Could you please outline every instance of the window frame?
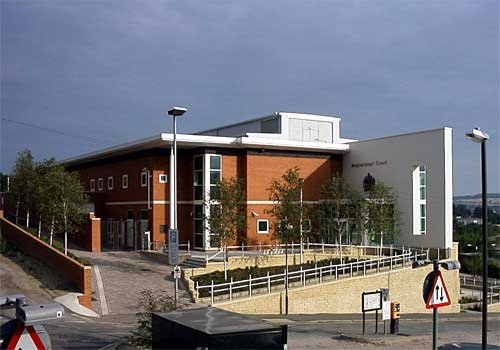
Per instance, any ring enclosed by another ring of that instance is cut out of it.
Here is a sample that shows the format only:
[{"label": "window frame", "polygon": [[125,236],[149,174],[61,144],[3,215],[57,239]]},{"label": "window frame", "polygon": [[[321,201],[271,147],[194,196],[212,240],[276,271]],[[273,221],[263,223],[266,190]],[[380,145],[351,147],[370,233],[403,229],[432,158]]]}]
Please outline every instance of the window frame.
[{"label": "window frame", "polygon": [[[163,173],[164,174],[159,174],[158,181],[160,184],[164,184],[168,183],[168,175]],[[164,178],[164,180],[161,179]]]},{"label": "window frame", "polygon": [[98,180],[97,183],[97,187],[98,191],[103,191],[103,179],[104,178],[100,177],[96,180]]},{"label": "window frame", "polygon": [[[148,179],[148,172],[146,171],[141,171],[140,175],[140,179],[141,187],[147,187]],[[143,179],[145,179],[144,183],[143,180]]]},{"label": "window frame", "polygon": [[[107,189],[109,190],[113,190],[114,186],[114,180],[113,176],[108,176],[107,179]],[[111,184],[110,182],[111,179]]]},{"label": "window frame", "polygon": [[128,189],[129,183],[129,179],[128,174],[123,174],[122,177],[122,189]]},{"label": "window frame", "polygon": [[[269,234],[270,225],[269,220],[270,219],[257,219],[257,234]],[[265,230],[260,230],[259,224],[262,222],[265,222],[267,227],[267,229]]]},{"label": "window frame", "polygon": [[96,188],[95,183],[95,179],[90,179],[90,190],[91,192],[95,192]]}]

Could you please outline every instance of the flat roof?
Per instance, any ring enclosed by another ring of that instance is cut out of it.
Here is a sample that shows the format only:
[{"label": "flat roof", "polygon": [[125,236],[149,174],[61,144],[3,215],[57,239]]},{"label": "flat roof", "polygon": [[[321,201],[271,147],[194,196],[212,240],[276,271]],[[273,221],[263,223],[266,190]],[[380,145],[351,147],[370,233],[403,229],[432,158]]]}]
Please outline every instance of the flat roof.
[{"label": "flat roof", "polygon": [[[181,134],[177,134],[177,142],[178,148],[184,149],[204,147],[213,147],[239,149],[260,149],[277,150],[300,151],[305,152],[340,154],[349,151],[349,145],[344,143],[325,143],[294,141],[283,139],[262,138],[254,137],[228,137],[199,135]],[[162,134],[130,142],[77,156],[64,159],[59,163],[66,165],[73,166],[111,157],[118,156],[149,149],[159,148],[170,149],[173,142],[173,134],[169,133],[162,133]]]}]

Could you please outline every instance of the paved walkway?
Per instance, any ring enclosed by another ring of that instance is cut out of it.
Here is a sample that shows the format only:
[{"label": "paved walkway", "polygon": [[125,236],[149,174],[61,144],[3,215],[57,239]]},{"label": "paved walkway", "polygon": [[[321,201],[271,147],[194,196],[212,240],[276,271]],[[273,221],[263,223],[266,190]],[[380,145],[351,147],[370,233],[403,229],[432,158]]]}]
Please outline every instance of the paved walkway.
[{"label": "paved walkway", "polygon": [[[171,275],[172,267],[168,265],[159,259],[150,258],[138,252],[132,251],[111,251],[98,253],[94,253],[71,249],[72,253],[87,260],[93,265],[98,267],[102,280],[103,288],[109,314],[123,314],[136,313],[138,310],[137,306],[140,296],[142,290],[152,290],[154,294],[166,294],[174,297],[174,281]],[[94,309],[100,314],[102,314],[101,302],[99,299],[99,293],[95,270],[93,268],[92,279],[92,284],[94,305]],[[179,283],[179,304],[191,304],[191,299],[189,294],[181,283]]]}]

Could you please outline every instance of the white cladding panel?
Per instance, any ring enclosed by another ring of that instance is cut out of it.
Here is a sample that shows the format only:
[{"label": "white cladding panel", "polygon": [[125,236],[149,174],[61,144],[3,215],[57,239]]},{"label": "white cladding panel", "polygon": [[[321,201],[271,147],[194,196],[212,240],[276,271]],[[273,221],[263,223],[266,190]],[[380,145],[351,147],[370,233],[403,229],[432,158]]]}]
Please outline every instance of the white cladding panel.
[{"label": "white cladding panel", "polygon": [[[451,127],[434,130],[378,139],[350,143],[350,152],[344,156],[343,164],[344,176],[356,189],[363,191],[363,180],[369,172],[377,181],[381,181],[395,190],[398,197],[398,207],[400,211],[400,231],[397,243],[417,247],[446,248],[452,248],[452,131]],[[427,196],[426,235],[414,235],[414,224],[415,210],[420,209],[414,203],[413,171],[420,165],[425,165],[426,173],[426,192]]]},{"label": "white cladding panel", "polygon": [[289,126],[289,139],[294,141],[315,142],[333,143],[333,125],[331,122],[327,122],[315,120],[311,120],[294,118],[288,118]]}]

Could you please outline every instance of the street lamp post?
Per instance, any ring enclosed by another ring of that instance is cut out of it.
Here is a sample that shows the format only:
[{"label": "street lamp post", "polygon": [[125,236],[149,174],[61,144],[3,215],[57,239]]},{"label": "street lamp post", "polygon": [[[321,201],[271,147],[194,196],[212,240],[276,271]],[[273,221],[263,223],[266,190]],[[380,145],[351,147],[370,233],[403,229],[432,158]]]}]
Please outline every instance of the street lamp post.
[{"label": "street lamp post", "polygon": [[[171,148],[170,161],[170,195],[169,193],[170,201],[170,229],[174,232],[175,249],[172,248],[173,244],[171,241],[171,232],[169,232],[169,263],[175,264],[174,271],[180,271],[178,264],[178,244],[179,242],[177,220],[177,151],[176,128],[176,117],[182,116],[188,109],[181,107],[174,107],[168,111],[168,115],[173,116],[173,144]],[[178,276],[174,275],[175,283],[175,293],[174,295],[175,307],[177,310],[178,298]],[[175,259],[171,256],[175,255]]]},{"label": "street lamp post", "polygon": [[488,276],[488,258],[487,235],[487,182],[486,149],[486,142],[489,138],[488,134],[482,131],[478,128],[474,128],[472,132],[465,135],[468,139],[481,144],[481,164],[482,186],[482,255],[482,280],[483,278],[482,294],[482,349],[487,349],[487,310]]},{"label": "street lamp post", "polygon": [[174,107],[168,111],[168,115],[173,116],[173,144],[171,148],[170,161],[171,168],[170,171],[170,183],[171,181],[170,190],[171,190],[170,197],[170,205],[172,209],[170,211],[171,215],[170,222],[170,228],[177,230],[177,156],[176,123],[176,117],[182,116],[188,110],[183,107]]},{"label": "street lamp post", "polygon": [[304,179],[300,177],[299,181],[300,187],[300,262],[302,265],[304,261],[303,256],[303,206],[303,189]]}]

